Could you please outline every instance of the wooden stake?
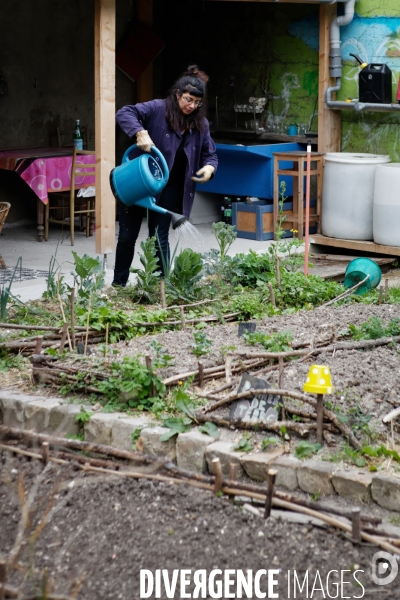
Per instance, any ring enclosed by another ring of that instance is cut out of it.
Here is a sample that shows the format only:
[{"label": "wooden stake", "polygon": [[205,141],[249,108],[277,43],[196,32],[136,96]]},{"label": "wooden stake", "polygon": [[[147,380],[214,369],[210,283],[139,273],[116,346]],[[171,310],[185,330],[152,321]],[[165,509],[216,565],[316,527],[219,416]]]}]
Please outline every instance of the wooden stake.
[{"label": "wooden stake", "polygon": [[323,413],[324,409],[323,402],[323,394],[318,394],[317,397],[317,443],[321,444],[321,446],[322,446],[324,442],[323,433]]},{"label": "wooden stake", "polygon": [[231,481],[235,481],[237,480],[238,464],[236,463],[229,463],[229,480]]},{"label": "wooden stake", "polygon": [[270,469],[268,472],[268,481],[265,502],[264,518],[267,519],[269,518],[271,512],[273,496],[274,494],[275,480],[277,472],[275,469]]},{"label": "wooden stake", "polygon": [[270,299],[271,303],[275,308],[276,306],[276,301],[275,299],[273,287],[271,282],[269,282],[268,285],[270,295]]},{"label": "wooden stake", "polygon": [[199,379],[199,387],[203,387],[204,385],[204,367],[202,361],[198,361]]},{"label": "wooden stake", "polygon": [[379,295],[378,304],[380,305],[382,304],[383,296],[383,290],[384,290],[383,286],[380,286],[379,291]]},{"label": "wooden stake", "polygon": [[276,270],[277,286],[279,290],[281,287],[281,283],[280,264],[280,260],[278,256],[276,258]]},{"label": "wooden stake", "polygon": [[352,530],[352,537],[354,542],[358,544],[361,542],[361,527],[360,508],[353,508],[351,512]]},{"label": "wooden stake", "polygon": [[[65,316],[64,309],[62,303],[61,297],[59,293],[58,292],[57,297],[59,302],[63,320],[63,323],[66,324],[67,322]],[[67,337],[69,346],[69,350],[72,351],[72,346],[68,330],[68,326],[67,324],[66,333]],[[63,326],[63,330],[64,332],[64,328]]]},{"label": "wooden stake", "polygon": [[[152,361],[150,355],[146,354],[145,357],[146,368],[150,371],[152,370]],[[152,396],[155,396],[156,394],[156,390],[153,382],[152,385]]]},{"label": "wooden stake", "polygon": [[160,285],[161,305],[164,310],[166,307],[165,287],[165,280],[163,279],[161,279],[160,284]]},{"label": "wooden stake", "polygon": [[35,349],[34,354],[39,355],[41,354],[43,343],[43,336],[38,336],[36,340],[36,345]]},{"label": "wooden stake", "polygon": [[385,280],[385,300],[386,304],[388,302],[389,288],[389,281],[387,277]]},{"label": "wooden stake", "polygon": [[46,466],[49,461],[49,443],[47,442],[43,442],[42,445],[42,449],[43,461]]},{"label": "wooden stake", "polygon": [[71,334],[72,348],[75,349],[76,345],[75,334],[75,330],[74,309],[75,287],[70,287],[70,307],[71,329]]},{"label": "wooden stake", "polygon": [[225,359],[225,371],[226,381],[227,383],[231,383],[232,379],[232,359],[233,359],[232,355],[227,355]]},{"label": "wooden stake", "polygon": [[108,345],[109,327],[109,323],[106,323],[106,331],[105,344],[104,357],[107,357]]},{"label": "wooden stake", "polygon": [[4,592],[4,587],[6,580],[7,569],[6,568],[6,562],[2,560],[0,562],[0,600],[4,600],[5,597]]},{"label": "wooden stake", "polygon": [[215,476],[214,489],[214,494],[216,495],[221,491],[222,485],[222,471],[220,461],[218,458],[214,458],[212,461],[214,476]]},{"label": "wooden stake", "polygon": [[86,332],[84,350],[84,354],[86,357],[87,351],[88,340],[89,330],[89,325],[91,306],[91,297],[90,295],[89,299],[87,317],[86,328]]},{"label": "wooden stake", "polygon": [[59,350],[59,354],[62,354],[65,344],[67,337],[68,329],[68,325],[69,324],[65,323],[63,325],[60,343]]},{"label": "wooden stake", "polygon": [[182,305],[180,308],[180,315],[182,327],[182,330],[186,329],[185,328],[185,319],[184,308]]}]

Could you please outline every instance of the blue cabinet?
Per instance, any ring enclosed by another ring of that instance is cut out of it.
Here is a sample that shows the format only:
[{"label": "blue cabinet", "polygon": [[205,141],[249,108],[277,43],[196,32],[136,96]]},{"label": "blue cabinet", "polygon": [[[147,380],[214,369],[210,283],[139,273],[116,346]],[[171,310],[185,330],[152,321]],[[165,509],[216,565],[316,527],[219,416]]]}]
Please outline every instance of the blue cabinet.
[{"label": "blue cabinet", "polygon": [[[298,151],[304,149],[304,145],[298,143],[290,142],[288,143],[253,145],[216,144],[219,163],[217,173],[211,181],[198,186],[199,191],[210,192],[233,196],[251,196],[263,199],[273,199],[273,152]],[[286,197],[293,194],[292,176],[279,178],[286,181]],[[281,163],[283,168],[290,168],[292,164],[289,160],[287,165]]]}]

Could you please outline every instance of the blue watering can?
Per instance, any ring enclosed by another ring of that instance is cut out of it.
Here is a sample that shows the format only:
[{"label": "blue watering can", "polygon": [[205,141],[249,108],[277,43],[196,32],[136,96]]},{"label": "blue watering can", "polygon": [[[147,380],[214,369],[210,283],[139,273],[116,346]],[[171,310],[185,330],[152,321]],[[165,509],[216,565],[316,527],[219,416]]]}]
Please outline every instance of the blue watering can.
[{"label": "blue watering can", "polygon": [[129,207],[134,205],[139,206],[165,214],[171,215],[173,229],[175,229],[188,220],[184,216],[167,210],[157,205],[155,197],[163,190],[168,181],[169,171],[167,164],[163,155],[155,146],[151,146],[151,150],[156,156],[156,158],[149,153],[145,153],[132,160],[129,159],[129,153],[138,146],[134,144],[126,150],[123,156],[121,165],[113,169],[110,174],[110,183],[112,191],[117,201],[124,205]]}]

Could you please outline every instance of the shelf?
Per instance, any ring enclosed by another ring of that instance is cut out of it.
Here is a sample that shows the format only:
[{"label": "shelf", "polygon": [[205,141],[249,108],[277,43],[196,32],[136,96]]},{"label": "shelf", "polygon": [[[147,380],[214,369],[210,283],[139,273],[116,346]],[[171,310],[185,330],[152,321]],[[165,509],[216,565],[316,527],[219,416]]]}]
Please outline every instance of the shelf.
[{"label": "shelf", "polygon": [[376,254],[382,254],[396,256],[400,256],[400,247],[377,244],[372,241],[350,240],[329,237],[318,234],[310,235],[310,243],[323,246],[328,246],[373,253]]},{"label": "shelf", "polygon": [[304,136],[290,136],[286,134],[281,134],[269,132],[257,133],[255,131],[238,128],[232,128],[227,128],[216,131],[211,129],[211,135],[216,142],[218,138],[222,138],[226,137],[231,139],[235,138],[238,140],[248,140],[254,143],[265,144],[273,142],[295,142],[305,144],[310,140],[312,146],[318,145],[318,137],[314,136],[310,137]]}]

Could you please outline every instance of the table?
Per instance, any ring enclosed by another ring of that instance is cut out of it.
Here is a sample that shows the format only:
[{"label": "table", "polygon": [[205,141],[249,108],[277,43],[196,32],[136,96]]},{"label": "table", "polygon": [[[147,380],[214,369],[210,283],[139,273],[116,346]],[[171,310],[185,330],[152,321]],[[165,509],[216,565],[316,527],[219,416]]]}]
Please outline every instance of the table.
[{"label": "table", "polygon": [[[43,241],[44,229],[44,207],[48,202],[48,193],[68,191],[70,187],[72,164],[71,148],[46,148],[36,147],[6,150],[0,150],[0,168],[14,171],[25,181],[37,196],[37,225],[39,242]],[[76,178],[75,188],[83,188],[95,185],[94,175],[86,176],[83,173],[81,178]],[[95,154],[78,156],[77,162],[81,164],[91,164],[95,162]]]}]

